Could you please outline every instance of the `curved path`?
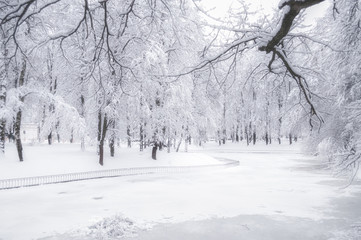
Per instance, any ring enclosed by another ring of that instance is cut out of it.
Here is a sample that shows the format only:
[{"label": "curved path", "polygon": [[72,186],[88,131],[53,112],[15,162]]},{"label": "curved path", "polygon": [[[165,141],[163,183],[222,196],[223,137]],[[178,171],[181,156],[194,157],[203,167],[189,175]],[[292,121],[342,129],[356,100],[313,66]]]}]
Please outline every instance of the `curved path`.
[{"label": "curved path", "polygon": [[24,187],[36,186],[41,185],[48,184],[63,183],[77,181],[105,178],[119,177],[124,176],[139,175],[161,173],[173,173],[188,172],[198,170],[212,169],[219,168],[237,166],[239,165],[239,161],[221,158],[216,159],[223,163],[217,164],[204,165],[184,166],[171,166],[149,167],[125,168],[96,171],[72,173],[53,175],[20,178],[6,179],[0,180],[0,190]]}]

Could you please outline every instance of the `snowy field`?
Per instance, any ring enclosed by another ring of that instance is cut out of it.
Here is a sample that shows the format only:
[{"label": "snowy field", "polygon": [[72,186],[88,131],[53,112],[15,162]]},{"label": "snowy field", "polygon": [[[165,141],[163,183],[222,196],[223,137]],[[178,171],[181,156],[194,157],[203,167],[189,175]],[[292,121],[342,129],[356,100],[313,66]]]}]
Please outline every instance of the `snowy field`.
[{"label": "snowy field", "polygon": [[331,172],[324,169],[324,165],[313,157],[300,154],[300,145],[266,145],[247,146],[229,143],[220,147],[213,143],[209,143],[203,148],[190,148],[189,153],[173,153],[159,152],[159,161],[151,160],[149,149],[142,153],[135,149],[120,148],[115,158],[106,157],[104,168],[98,166],[94,148],[82,153],[78,145],[65,144],[25,146],[25,163],[18,163],[15,159],[15,149],[8,144],[5,159],[0,160],[0,179],[28,176],[32,176],[128,167],[151,166],[176,166],[218,164],[217,158],[226,158],[240,161],[240,166],[222,169],[198,171],[190,173],[142,175],[84,181],[7,190],[0,191],[0,240],[26,240],[31,239],[54,240],[137,239],[203,239],[323,239],[332,240],[361,239],[361,186],[359,180],[346,189],[347,181],[333,177]]}]

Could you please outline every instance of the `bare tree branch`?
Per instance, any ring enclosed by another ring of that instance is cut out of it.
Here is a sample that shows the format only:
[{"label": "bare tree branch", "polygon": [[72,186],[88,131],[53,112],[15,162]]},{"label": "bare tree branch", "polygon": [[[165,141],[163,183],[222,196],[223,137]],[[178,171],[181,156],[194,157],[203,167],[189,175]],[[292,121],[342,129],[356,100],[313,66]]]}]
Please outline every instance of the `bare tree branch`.
[{"label": "bare tree branch", "polygon": [[273,37],[267,44],[266,46],[260,46],[259,49],[261,51],[266,51],[266,53],[269,53],[274,50],[275,46],[279,44],[284,37],[288,34],[290,30],[294,20],[301,10],[310,7],[319,3],[323,2],[325,0],[306,0],[302,1],[296,0],[288,0],[281,2],[281,3],[279,7],[281,9],[287,6],[288,8],[285,13],[281,22],[281,26],[279,28],[277,32]]}]

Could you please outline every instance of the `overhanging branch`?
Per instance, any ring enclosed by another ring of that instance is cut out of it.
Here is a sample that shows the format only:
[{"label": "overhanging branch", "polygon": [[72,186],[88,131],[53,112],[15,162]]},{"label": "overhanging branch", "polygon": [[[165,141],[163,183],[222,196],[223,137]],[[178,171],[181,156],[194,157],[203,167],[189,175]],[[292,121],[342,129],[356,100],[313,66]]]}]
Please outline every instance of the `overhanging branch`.
[{"label": "overhanging branch", "polygon": [[285,13],[281,22],[279,29],[272,39],[268,42],[266,46],[260,46],[259,49],[261,51],[266,51],[266,53],[269,53],[274,50],[275,46],[279,44],[284,37],[288,34],[290,30],[294,20],[301,10],[310,7],[319,3],[323,2],[324,0],[285,0],[280,3],[279,8],[281,9],[287,6],[288,8]]}]

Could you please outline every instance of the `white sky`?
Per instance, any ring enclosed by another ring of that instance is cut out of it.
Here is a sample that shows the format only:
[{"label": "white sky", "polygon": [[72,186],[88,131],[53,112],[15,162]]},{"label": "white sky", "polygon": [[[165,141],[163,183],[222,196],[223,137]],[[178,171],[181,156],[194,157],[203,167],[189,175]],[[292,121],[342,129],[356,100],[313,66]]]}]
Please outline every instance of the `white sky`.
[{"label": "white sky", "polygon": [[[210,9],[215,8],[211,12],[212,16],[220,18],[227,12],[230,6],[237,4],[238,0],[201,0],[202,6],[206,9]],[[315,20],[316,19],[324,15],[326,10],[330,3],[330,0],[323,1],[324,2],[311,7],[306,10],[305,25],[314,24]],[[278,5],[281,0],[243,0],[247,3],[251,4],[253,10],[255,11],[263,9],[264,14],[270,13],[271,14],[274,9],[278,9]]]}]

